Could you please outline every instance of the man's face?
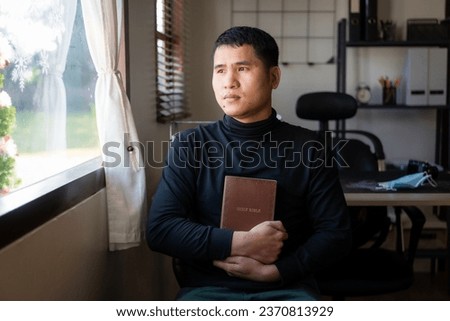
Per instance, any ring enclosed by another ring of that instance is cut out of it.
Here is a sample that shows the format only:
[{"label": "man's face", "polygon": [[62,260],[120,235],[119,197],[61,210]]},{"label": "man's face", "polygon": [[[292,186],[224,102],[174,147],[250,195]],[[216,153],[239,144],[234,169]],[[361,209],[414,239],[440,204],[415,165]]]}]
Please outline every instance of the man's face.
[{"label": "man's face", "polygon": [[226,114],[242,122],[246,123],[258,121],[266,119],[271,115],[272,102],[271,97],[273,89],[278,87],[280,76],[280,71],[278,67],[271,67],[269,71],[255,54],[253,47],[249,45],[245,45],[238,47],[223,45],[216,49],[214,56],[214,67],[212,81],[213,88],[217,102]]}]

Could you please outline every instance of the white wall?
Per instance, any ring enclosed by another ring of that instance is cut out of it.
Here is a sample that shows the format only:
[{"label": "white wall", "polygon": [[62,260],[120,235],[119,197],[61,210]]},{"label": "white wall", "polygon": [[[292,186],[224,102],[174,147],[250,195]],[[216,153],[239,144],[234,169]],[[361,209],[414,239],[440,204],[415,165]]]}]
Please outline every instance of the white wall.
[{"label": "white wall", "polygon": [[0,300],[98,300],[106,296],[108,271],[108,245],[105,191],[102,190],[66,212],[48,222],[6,247],[0,250]]},{"label": "white wall", "polygon": [[[154,0],[129,0],[129,42],[130,50],[129,54],[130,98],[131,105],[140,141],[145,147],[145,153],[148,158],[159,162],[164,160],[165,150],[161,146],[161,142],[169,140],[169,125],[156,123],[155,86],[154,21]],[[132,300],[170,300],[174,298],[178,288],[171,269],[171,259],[167,256],[150,251],[145,242],[139,247],[110,254],[115,269],[111,278],[114,287],[112,291],[115,299]],[[149,204],[160,178],[161,172],[161,167],[155,166],[147,166],[146,170],[147,176],[147,188]]]},{"label": "white wall", "polygon": [[[387,159],[397,162],[401,160],[406,162],[410,157],[434,162],[435,118],[435,110],[360,110],[354,119],[348,122],[348,126],[371,131],[380,136],[384,145]],[[211,51],[212,43],[221,32],[230,27],[231,21],[231,0],[192,0],[192,13],[195,17],[192,22],[190,49],[190,65],[192,85],[191,96],[193,119],[219,119],[222,114],[215,102],[211,87]],[[274,93],[274,106],[286,121],[312,128],[317,128],[315,123],[299,120],[295,114],[295,102],[302,93],[319,90],[336,90],[336,65],[296,65],[282,66],[282,81],[280,86]],[[347,52],[347,92],[353,95],[358,82],[366,82],[371,86],[374,102],[381,101],[381,90],[377,80],[381,75],[402,75],[406,49],[398,48],[349,48]],[[406,18],[444,18],[445,0],[378,0],[379,19],[393,19],[397,24],[399,37],[406,38]],[[347,16],[348,0],[337,0],[337,20]]]}]

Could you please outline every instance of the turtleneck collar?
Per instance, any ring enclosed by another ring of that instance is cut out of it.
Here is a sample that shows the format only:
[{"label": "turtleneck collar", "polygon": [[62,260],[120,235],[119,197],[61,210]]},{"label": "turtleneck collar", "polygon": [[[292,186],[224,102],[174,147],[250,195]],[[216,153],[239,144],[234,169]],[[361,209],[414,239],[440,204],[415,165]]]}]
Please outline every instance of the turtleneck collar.
[{"label": "turtleneck collar", "polygon": [[277,117],[276,111],[272,108],[272,113],[270,117],[264,120],[256,122],[250,123],[243,123],[227,115],[224,116],[223,121],[224,126],[228,130],[233,134],[240,136],[244,136],[251,137],[263,135],[272,130],[281,122]]}]

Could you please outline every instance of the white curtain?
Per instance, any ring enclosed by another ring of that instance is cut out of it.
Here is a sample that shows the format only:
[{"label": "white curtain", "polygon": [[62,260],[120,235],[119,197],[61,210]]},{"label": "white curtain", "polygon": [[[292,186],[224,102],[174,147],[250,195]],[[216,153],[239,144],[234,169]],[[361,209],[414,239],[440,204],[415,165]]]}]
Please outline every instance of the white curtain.
[{"label": "white curtain", "polygon": [[117,65],[119,46],[119,27],[116,0],[81,0],[83,16],[85,25],[88,46],[98,75],[95,92],[95,99],[97,123],[100,143],[103,148],[103,160],[105,165],[107,204],[109,223],[109,234],[110,250],[124,249],[139,245],[142,233],[142,223],[146,209],[146,190],[144,166],[141,152],[138,147],[139,142],[129,101],[126,95]]},{"label": "white curtain", "polygon": [[38,111],[42,111],[45,116],[45,122],[42,127],[46,130],[46,140],[47,150],[66,150],[66,115],[67,106],[65,85],[62,78],[65,68],[67,55],[70,43],[77,6],[77,0],[58,0],[55,6],[62,8],[64,17],[62,20],[64,23],[64,32],[62,32],[60,40],[55,50],[41,53],[48,56],[44,59],[47,63],[47,69],[40,78],[34,97],[34,104]]}]

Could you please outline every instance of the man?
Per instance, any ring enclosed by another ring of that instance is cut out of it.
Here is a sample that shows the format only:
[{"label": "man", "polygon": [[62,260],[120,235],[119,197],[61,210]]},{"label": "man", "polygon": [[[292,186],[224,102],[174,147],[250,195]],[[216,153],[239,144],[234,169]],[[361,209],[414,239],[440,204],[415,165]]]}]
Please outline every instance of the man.
[{"label": "man", "polygon": [[[272,37],[261,29],[246,27],[233,27],[220,35],[215,44],[212,83],[216,99],[225,114],[223,120],[180,133],[173,141],[166,166],[151,206],[146,236],[150,248],[177,258],[184,272],[183,286],[177,298],[183,300],[310,300],[319,298],[313,276],[318,269],[334,262],[346,253],[350,246],[350,230],[345,201],[336,170],[326,157],[325,148],[314,132],[280,121],[272,105],[272,91],[278,87],[281,73],[278,64],[278,46]],[[273,179],[277,180],[275,220],[263,222],[247,232],[219,228],[224,179],[226,175]]]}]

